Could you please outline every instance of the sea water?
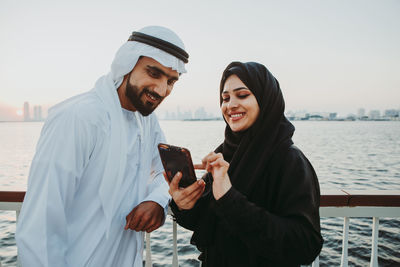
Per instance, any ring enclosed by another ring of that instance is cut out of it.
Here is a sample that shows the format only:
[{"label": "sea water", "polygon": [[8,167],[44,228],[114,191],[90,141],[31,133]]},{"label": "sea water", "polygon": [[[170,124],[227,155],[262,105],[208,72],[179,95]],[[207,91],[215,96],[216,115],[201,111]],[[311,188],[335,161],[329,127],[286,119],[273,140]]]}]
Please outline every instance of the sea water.
[{"label": "sea water", "polygon": [[[317,173],[322,191],[334,189],[361,190],[400,190],[400,122],[354,121],[293,121],[296,129],[293,139],[295,143],[311,161]],[[39,122],[8,122],[0,124],[0,191],[13,190],[26,190],[27,178],[31,162],[43,123]],[[201,158],[214,149],[223,141],[225,125],[223,121],[159,121],[169,143],[188,148],[191,152],[194,163],[200,162]],[[349,266],[368,266],[371,246],[372,218],[350,219],[349,242]],[[378,261],[381,266],[400,266],[400,219],[380,218],[380,225],[378,251]],[[321,218],[322,235],[325,241],[320,257],[320,266],[339,266],[341,258],[343,218]],[[0,261],[3,266],[16,266],[15,225],[15,212],[1,211],[0,216]],[[172,261],[172,221],[169,217],[164,226],[152,233],[152,258],[154,266],[170,266]],[[198,250],[190,242],[191,232],[178,226],[178,254],[180,266],[198,266]]]}]

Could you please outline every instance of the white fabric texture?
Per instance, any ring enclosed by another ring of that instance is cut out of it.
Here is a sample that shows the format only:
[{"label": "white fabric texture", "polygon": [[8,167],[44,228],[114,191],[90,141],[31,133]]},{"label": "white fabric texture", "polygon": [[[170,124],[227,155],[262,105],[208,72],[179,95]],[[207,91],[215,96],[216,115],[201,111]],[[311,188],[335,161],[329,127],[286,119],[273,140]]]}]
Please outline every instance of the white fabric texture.
[{"label": "white fabric texture", "polygon": [[[16,237],[22,266],[142,266],[143,235],[130,230],[124,232],[125,216],[139,203],[148,200],[154,200],[166,209],[169,200],[168,187],[162,175],[163,169],[158,155],[157,144],[165,141],[155,115],[144,117],[137,112],[123,111],[116,90],[123,80],[123,76],[132,70],[140,56],[148,56],[181,73],[185,72],[184,63],[175,57],[145,44],[134,42],[127,42],[118,51],[112,64],[110,73],[98,79],[94,89],[89,92],[69,99],[52,108],[42,131],[29,175],[27,192],[17,226]],[[173,32],[163,27],[151,26],[139,31],[173,43],[182,48],[183,44]]]},{"label": "white fabric texture", "polygon": [[[111,147],[111,152],[109,155],[109,160],[102,181],[102,185],[100,189],[100,194],[106,214],[106,218],[109,225],[114,210],[118,204],[116,199],[121,180],[122,171],[124,168],[124,160],[120,160],[120,151],[123,151],[127,148],[121,140],[125,140],[124,131],[120,122],[121,118],[121,108],[116,108],[116,102],[120,102],[114,95],[110,95],[110,90],[106,89],[113,83],[117,89],[122,82],[124,75],[130,72],[136,64],[140,56],[145,56],[153,58],[163,65],[178,71],[180,73],[186,72],[183,61],[157,48],[139,42],[129,41],[124,44],[117,52],[114,60],[111,66],[111,72],[106,76],[102,77],[97,81],[95,89],[105,102],[110,102],[107,106],[115,107],[110,110],[113,127],[111,133],[111,138],[112,142]],[[140,30],[140,32],[162,39],[174,44],[183,49],[185,48],[183,43],[175,33],[166,28],[155,26],[149,26]],[[118,172],[117,179],[110,179],[107,177],[114,177],[109,174]],[[117,159],[120,162],[120,166],[113,164]]]},{"label": "white fabric texture", "polygon": [[162,174],[163,168],[158,156],[157,143],[166,141],[154,114],[144,118],[136,112],[122,110],[122,121],[127,131],[126,139],[127,151],[126,157],[127,162],[119,192],[119,205],[109,227],[109,236],[106,235],[107,225],[98,191],[100,187],[99,178],[104,173],[110,142],[110,119],[104,105],[95,92],[91,91],[80,96],[73,109],[67,109],[49,118],[43,128],[31,168],[28,189],[17,226],[17,241],[21,266],[123,266],[142,266],[143,234],[130,230],[124,230],[125,217],[135,206],[144,201],[151,200],[166,208],[169,200],[168,189]]}]

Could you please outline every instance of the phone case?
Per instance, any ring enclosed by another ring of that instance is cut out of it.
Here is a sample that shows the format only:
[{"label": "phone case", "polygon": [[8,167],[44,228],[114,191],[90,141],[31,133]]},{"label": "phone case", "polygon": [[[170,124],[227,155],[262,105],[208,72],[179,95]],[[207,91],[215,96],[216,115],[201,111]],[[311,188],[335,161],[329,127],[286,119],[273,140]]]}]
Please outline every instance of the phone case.
[{"label": "phone case", "polygon": [[175,174],[179,171],[183,174],[179,184],[180,187],[186,187],[192,184],[197,180],[196,177],[191,157],[189,150],[185,148],[171,145],[167,144],[160,143],[158,146],[159,154],[160,152],[160,157],[168,179],[171,181]]}]

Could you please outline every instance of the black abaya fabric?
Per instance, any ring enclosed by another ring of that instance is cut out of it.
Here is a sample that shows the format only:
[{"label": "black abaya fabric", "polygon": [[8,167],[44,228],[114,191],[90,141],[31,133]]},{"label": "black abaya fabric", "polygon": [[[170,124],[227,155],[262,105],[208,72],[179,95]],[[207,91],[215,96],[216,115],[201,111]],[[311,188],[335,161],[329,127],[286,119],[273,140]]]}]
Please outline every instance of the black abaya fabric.
[{"label": "black abaya fabric", "polygon": [[320,195],[317,177],[311,164],[300,150],[294,146],[291,138],[294,132],[294,126],[284,117],[284,100],[277,80],[263,65],[252,62],[247,63],[233,62],[225,70],[221,79],[220,92],[222,92],[226,79],[231,75],[237,75],[256,97],[260,110],[258,118],[250,128],[243,132],[233,132],[227,123],[225,131],[225,140],[217,149],[230,164],[228,172],[233,187],[217,202],[212,195],[212,177],[208,173],[205,193],[192,210],[179,211],[173,201],[171,206],[177,220],[181,225],[194,231],[191,242],[203,253],[201,257],[204,266],[296,266],[310,262],[319,254],[323,241],[320,233],[319,210],[319,199]]}]

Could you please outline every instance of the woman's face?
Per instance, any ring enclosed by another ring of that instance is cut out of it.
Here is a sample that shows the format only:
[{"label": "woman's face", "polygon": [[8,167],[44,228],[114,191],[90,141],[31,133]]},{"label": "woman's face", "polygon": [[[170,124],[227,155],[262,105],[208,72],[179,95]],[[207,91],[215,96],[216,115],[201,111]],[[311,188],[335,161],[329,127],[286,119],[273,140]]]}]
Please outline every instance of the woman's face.
[{"label": "woman's face", "polygon": [[259,114],[259,107],[255,96],[246,86],[236,75],[229,76],[224,85],[222,95],[222,101],[221,110],[224,117],[233,132],[243,131],[249,128],[256,120]]}]

